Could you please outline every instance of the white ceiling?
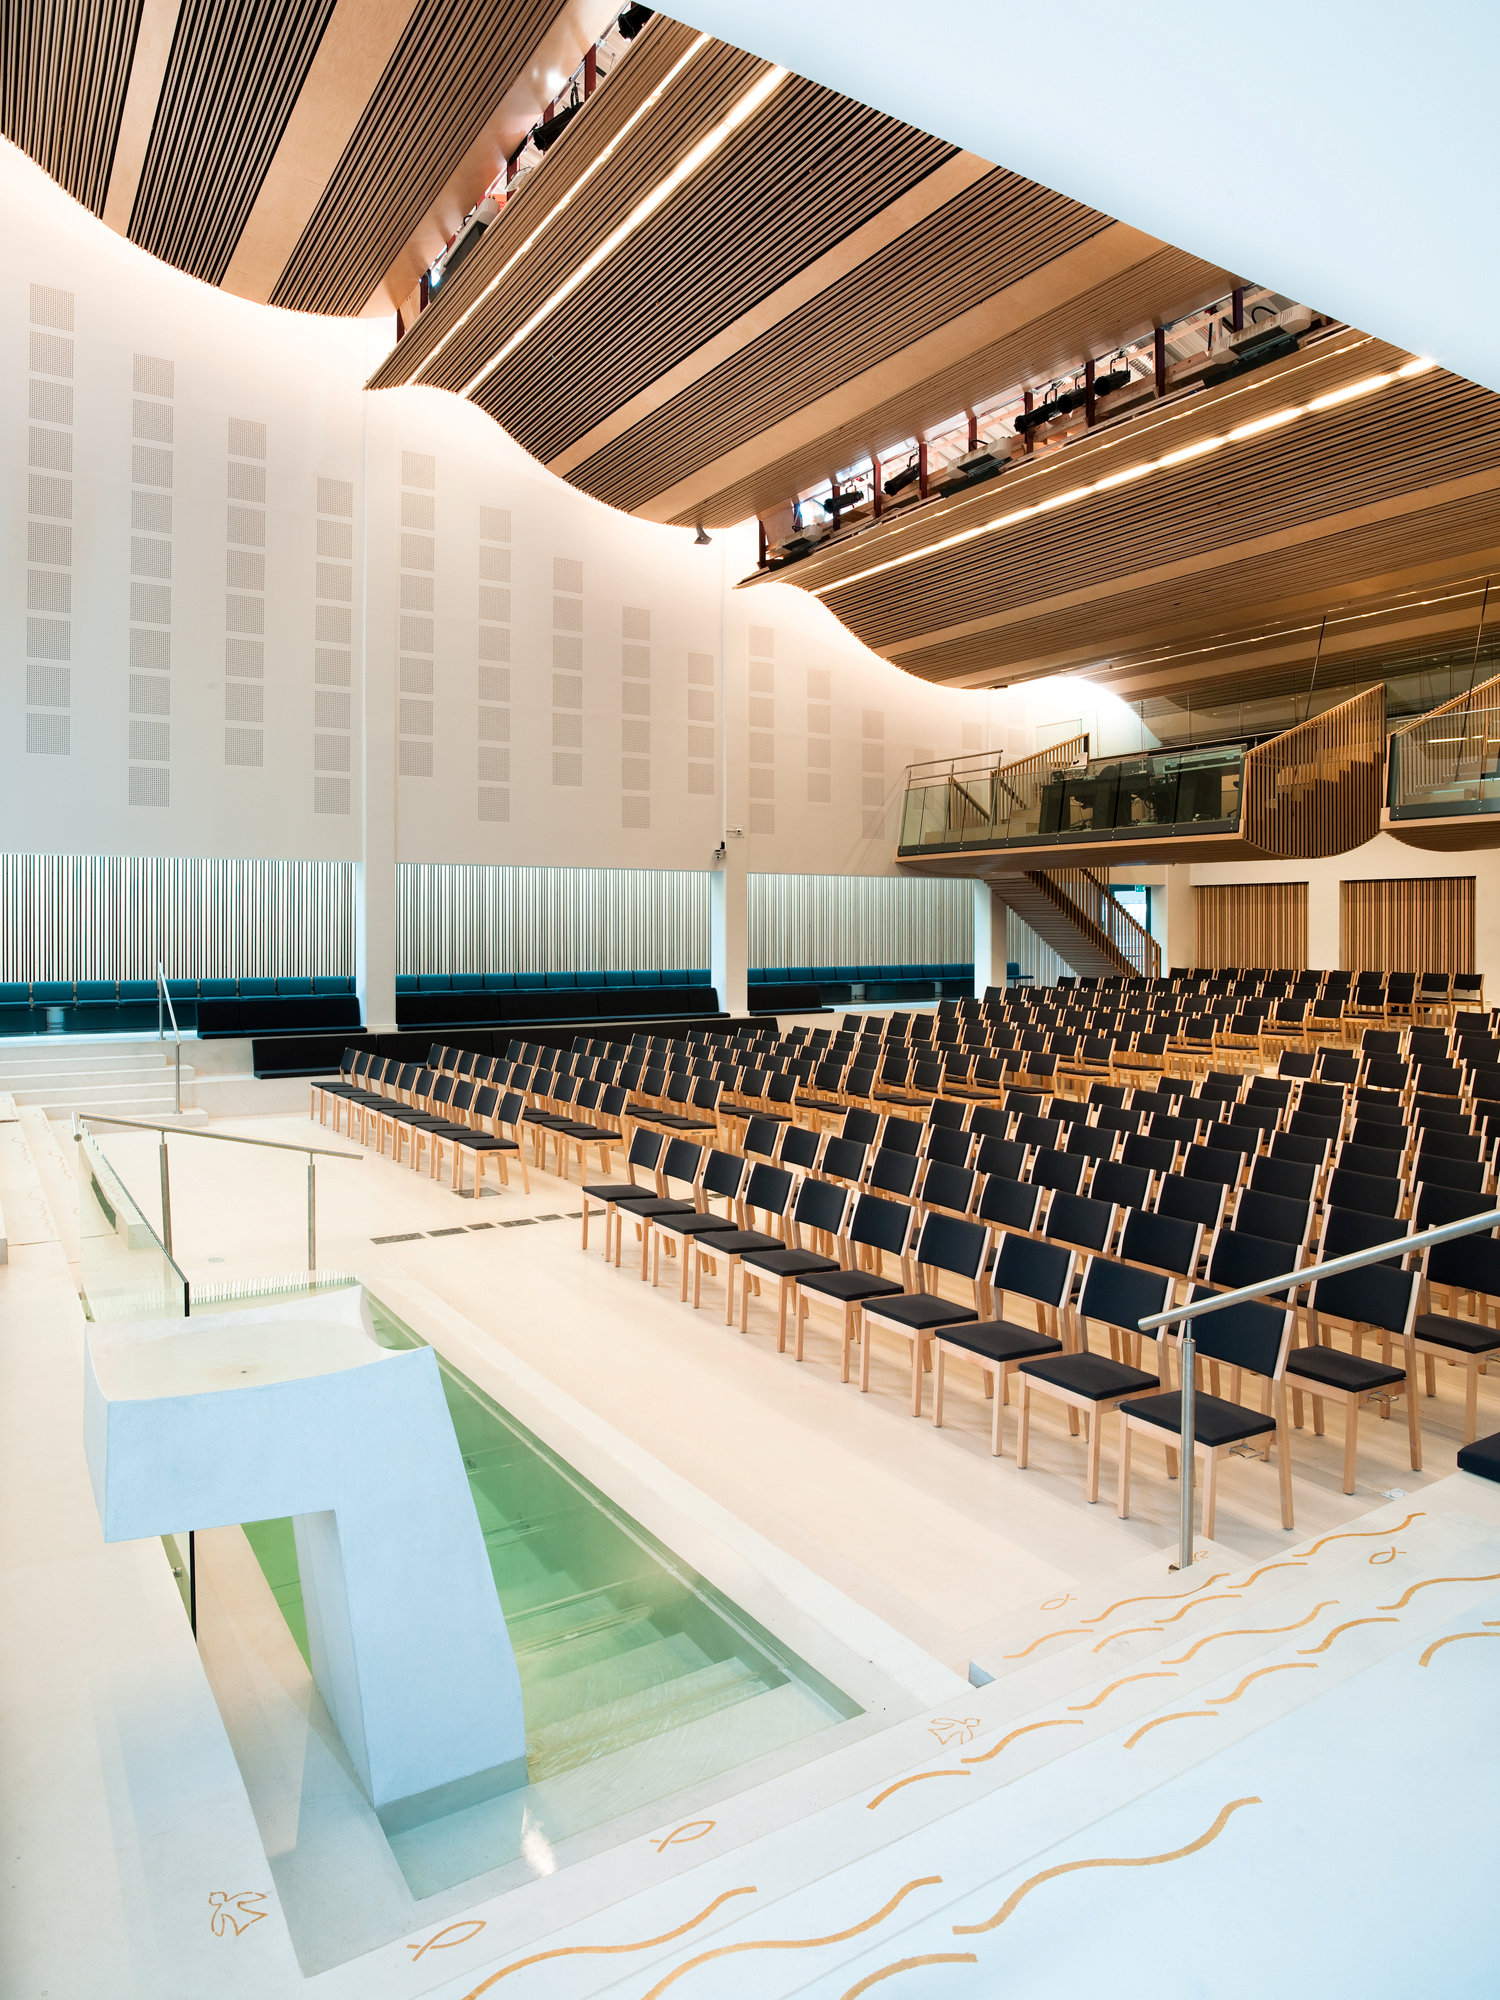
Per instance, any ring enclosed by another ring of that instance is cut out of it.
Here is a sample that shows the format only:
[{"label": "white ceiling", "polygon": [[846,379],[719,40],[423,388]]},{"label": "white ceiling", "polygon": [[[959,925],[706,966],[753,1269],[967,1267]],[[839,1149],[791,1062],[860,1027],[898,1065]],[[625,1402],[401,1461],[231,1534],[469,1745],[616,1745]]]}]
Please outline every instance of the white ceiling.
[{"label": "white ceiling", "polygon": [[[1053,13],[1009,0],[762,0],[688,0],[672,14],[1182,247],[1500,390],[1500,125],[1493,106],[1500,75],[1500,4],[1495,0],[1429,0],[1421,9],[1387,0],[1265,0]],[[838,142],[830,131],[788,197],[816,204],[820,155]]]}]

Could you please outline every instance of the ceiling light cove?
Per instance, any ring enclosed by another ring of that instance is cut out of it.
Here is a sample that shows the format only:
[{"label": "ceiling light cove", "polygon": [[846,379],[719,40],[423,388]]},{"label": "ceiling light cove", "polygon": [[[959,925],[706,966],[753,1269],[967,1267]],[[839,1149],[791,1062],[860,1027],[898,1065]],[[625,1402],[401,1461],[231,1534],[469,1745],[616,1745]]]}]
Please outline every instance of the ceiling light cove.
[{"label": "ceiling light cove", "polygon": [[1120,485],[1154,471],[1168,469],[1289,422],[1293,419],[1349,402],[1399,380],[1405,380],[1430,370],[1435,364],[1429,358],[1414,358],[1393,371],[1372,375],[1300,405],[1293,406],[1145,462],[1008,513],[996,519],[868,567],[815,588],[812,594],[824,597],[875,576],[926,559],[938,553]]},{"label": "ceiling light cove", "polygon": [[746,91],[717,125],[704,135],[673,169],[576,268],[458,393],[469,398],[573,292],[607,261],[650,217],[718,152],[734,133],[760,110],[788,78],[787,70],[771,67]]}]

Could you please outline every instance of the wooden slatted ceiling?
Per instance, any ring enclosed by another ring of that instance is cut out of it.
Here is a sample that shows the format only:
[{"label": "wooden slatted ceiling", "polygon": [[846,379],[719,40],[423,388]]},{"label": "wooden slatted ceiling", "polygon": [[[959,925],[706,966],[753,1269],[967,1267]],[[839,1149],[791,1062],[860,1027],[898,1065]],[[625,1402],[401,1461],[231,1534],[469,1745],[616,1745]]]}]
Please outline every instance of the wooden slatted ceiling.
[{"label": "wooden slatted ceiling", "polygon": [[[876,364],[1110,225],[1110,218],[1005,170],[997,169],[776,325],[574,470],[572,479],[597,497],[629,511],[796,409]],[[700,255],[732,255],[732,241],[702,244]],[[772,488],[781,501],[798,487]],[[953,414],[951,401],[936,417]]]},{"label": "wooden slatted ceiling", "polygon": [[[543,462],[554,457],[619,406],[953,156],[956,148],[804,80],[790,79],[736,133],[678,196],[664,204],[621,254],[606,261],[549,321],[546,338],[527,342],[476,393],[475,400]],[[820,161],[817,200],[806,204],[787,197],[813,158]]]},{"label": "wooden slatted ceiling", "polygon": [[[1230,287],[1229,273],[1167,246],[1112,280],[1092,288],[1063,309],[1043,315],[1004,340],[983,345],[961,362],[878,401],[857,417],[757,466],[752,474],[712,494],[691,514],[710,527],[738,522],[785,503],[793,495],[859,460],[872,449],[880,453],[981,400],[989,401],[1066,371],[1082,356],[1144,334],[1152,325],[1168,322]],[[596,466],[615,476],[613,454],[629,452],[643,461],[655,439],[640,425],[569,475],[600,497],[611,497]],[[717,450],[727,450],[742,439],[734,414],[721,400]],[[881,313],[872,301],[867,323],[878,332]],[[886,474],[901,467],[892,460]]]},{"label": "wooden slatted ceiling", "polygon": [[[427,369],[430,356],[557,203],[576,187],[584,171],[612,142],[698,38],[691,29],[658,14],[630,46],[619,67],[507,201],[495,222],[372,376],[370,387],[396,387],[416,379],[457,390],[502,342],[492,334],[469,338],[488,324],[483,310],[465,326],[459,358],[460,339],[450,340],[436,368]],[[635,154],[628,140],[614,160],[640,160],[629,177],[602,170],[568,201],[567,228],[595,243],[622,219],[634,201],[627,181],[656,165],[658,179],[672,164],[660,152]],[[586,254],[573,240],[570,255],[552,256],[559,224],[553,223],[534,249],[551,275],[541,298]],[[676,118],[699,84],[698,59],[685,70],[663,111]],[[687,126],[668,127],[679,135]]]},{"label": "wooden slatted ceiling", "polygon": [[128,232],[132,241],[180,269],[215,285],[224,274],[289,118],[336,0],[182,0]]},{"label": "wooden slatted ceiling", "polygon": [[102,215],[123,110],[142,7],[141,0],[18,0],[7,0],[0,42],[0,131],[46,170],[66,190],[96,215]]},{"label": "wooden slatted ceiling", "polygon": [[[824,600],[867,644],[915,670],[940,671],[981,631],[993,633],[997,664],[1017,658],[1014,632],[1047,599],[1094,597],[1101,651],[1112,628],[1111,588],[1168,560],[1186,564],[1278,532],[1296,532],[1324,518],[1500,467],[1500,400],[1457,378],[1433,370],[1359,401],[1299,418],[1292,424],[1103,494],[850,584]],[[1380,344],[1353,337],[1315,362],[1310,355],[1265,371],[1234,395],[1221,392],[1184,407],[1176,422],[1145,423],[1058,454],[1054,464],[995,482],[968,501],[800,565],[786,579],[810,588],[1102,475],[1395,365],[1401,357]],[[1205,587],[1185,577],[1178,599]]]},{"label": "wooden slatted ceiling", "polygon": [[272,294],[273,304],[316,313],[356,313],[362,309],[500,101],[517,80],[561,8],[560,0],[456,0],[421,0]]},{"label": "wooden slatted ceiling", "polygon": [[[1047,670],[1086,667],[1120,645],[1135,646],[1162,634],[1221,629],[1225,619],[1244,617],[1290,601],[1326,601],[1371,579],[1394,580],[1441,558],[1465,569],[1484,550],[1500,552],[1500,495],[1493,493],[1315,538],[1312,542],[1239,559],[1227,552],[1223,562],[1196,576],[1168,579],[1024,621],[997,632],[982,632],[901,653],[900,666],[924,678],[999,685]],[[1255,696],[1306,686],[1306,666],[1273,678],[1256,673],[1247,694]],[[1153,684],[1142,672],[1120,676],[1134,699]],[[1244,662],[1218,676],[1219,682],[1246,674]],[[1162,684],[1177,687],[1167,667]]]}]

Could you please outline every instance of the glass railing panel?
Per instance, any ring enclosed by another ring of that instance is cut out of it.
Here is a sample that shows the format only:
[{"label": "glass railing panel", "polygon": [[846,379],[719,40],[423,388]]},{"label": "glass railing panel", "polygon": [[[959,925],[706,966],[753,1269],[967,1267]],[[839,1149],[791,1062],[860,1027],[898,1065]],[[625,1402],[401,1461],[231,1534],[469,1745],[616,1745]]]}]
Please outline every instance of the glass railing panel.
[{"label": "glass railing panel", "polygon": [[157,1230],[100,1147],[93,1134],[81,1129],[74,1140],[74,1163],[78,1189],[80,1269],[85,1306],[95,1321],[135,1318],[187,1317],[189,1309],[189,1285],[186,1276],[166,1251]]},{"label": "glass railing panel", "polygon": [[1390,806],[1394,818],[1416,818],[1500,812],[1500,709],[1488,707],[1457,713],[1440,713],[1391,738]]}]

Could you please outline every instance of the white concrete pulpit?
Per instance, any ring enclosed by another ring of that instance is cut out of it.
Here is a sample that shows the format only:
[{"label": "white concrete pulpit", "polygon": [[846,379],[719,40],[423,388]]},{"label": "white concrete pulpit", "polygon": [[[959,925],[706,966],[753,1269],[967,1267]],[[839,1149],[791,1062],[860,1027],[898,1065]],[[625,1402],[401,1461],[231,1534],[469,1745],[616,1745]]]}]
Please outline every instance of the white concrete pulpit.
[{"label": "white concrete pulpit", "polygon": [[360,1287],[292,1303],[189,1320],[106,1323],[89,1328],[85,1397],[85,1448],[106,1541],[123,1541],[289,1515],[294,1519],[312,1672],[381,1822],[392,1832],[527,1781],[520,1680],[432,1349],[388,1350],[376,1341]]}]

